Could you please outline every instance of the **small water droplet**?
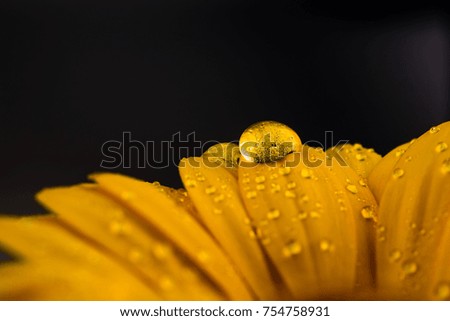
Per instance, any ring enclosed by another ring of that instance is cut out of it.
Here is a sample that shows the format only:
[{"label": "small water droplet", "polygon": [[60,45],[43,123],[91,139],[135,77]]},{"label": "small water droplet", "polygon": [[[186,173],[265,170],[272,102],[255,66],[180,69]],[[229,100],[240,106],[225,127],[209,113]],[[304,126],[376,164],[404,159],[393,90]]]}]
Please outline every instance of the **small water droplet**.
[{"label": "small water droplet", "polygon": [[312,171],[309,169],[303,168],[301,171],[301,176],[306,179],[310,179],[312,176]]},{"label": "small water droplet", "polygon": [[364,148],[363,147],[361,144],[357,143],[353,145],[353,149],[356,151],[360,151]]},{"label": "small water droplet", "polygon": [[222,210],[218,208],[214,208],[213,211],[214,214],[219,215],[223,213],[223,211]]},{"label": "small water droplet", "polygon": [[440,127],[431,127],[429,131],[431,134],[434,134],[439,132],[440,131]]},{"label": "small water droplet", "polygon": [[267,237],[265,239],[264,237],[261,241],[262,244],[267,246],[268,245],[271,243],[271,239]]},{"label": "small water droplet", "polygon": [[169,291],[169,290],[173,289],[174,285],[174,282],[168,277],[162,277],[161,279],[160,277],[159,284],[160,288],[165,291]]},{"label": "small water droplet", "polygon": [[216,187],[212,186],[210,186],[205,189],[205,193],[209,195],[214,194],[216,191]]},{"label": "small water droplet", "polygon": [[144,257],[143,253],[138,249],[131,249],[128,254],[128,258],[131,262],[136,264],[142,262]]},{"label": "small water droplet", "polygon": [[295,198],[296,196],[296,194],[294,192],[290,190],[286,190],[285,193],[285,197],[290,198]]},{"label": "small water droplet", "polygon": [[278,172],[279,172],[280,175],[285,176],[289,175],[291,171],[291,168],[289,167],[284,167],[280,168]]},{"label": "small water droplet", "polygon": [[330,252],[334,249],[334,245],[330,242],[327,240],[321,240],[319,246],[321,251],[324,252]]},{"label": "small water droplet", "polygon": [[198,260],[203,263],[207,262],[210,258],[210,257],[209,253],[203,250],[202,250],[198,252],[197,255]]},{"label": "small water droplet", "polygon": [[300,197],[300,199],[299,199],[301,203],[305,204],[306,203],[310,200],[309,199],[308,195],[304,194],[303,193]]},{"label": "small water droplet", "polygon": [[436,145],[435,150],[438,154],[439,153],[446,151],[448,149],[448,145],[444,142],[440,142]]},{"label": "small water droplet", "polygon": [[128,234],[129,230],[129,225],[125,222],[122,220],[112,220],[109,224],[109,230],[113,235],[117,235],[117,236],[121,235],[125,235]]},{"label": "small water droplet", "polygon": [[375,219],[375,211],[374,207],[369,205],[362,208],[360,214],[361,212],[362,217],[366,219]]},{"label": "small water droplet", "polygon": [[196,172],[196,175],[195,173],[197,181],[201,182],[205,181],[205,178],[201,172]]},{"label": "small water droplet", "polygon": [[192,179],[188,179],[186,182],[186,186],[189,187],[191,187],[192,188],[197,186],[197,182],[196,181]]},{"label": "small water droplet", "polygon": [[258,184],[257,183],[256,188],[258,191],[265,190],[265,185],[263,184]]},{"label": "small water droplet", "polygon": [[297,241],[293,240],[291,241],[290,241],[283,247],[282,252],[285,257],[289,258],[293,256],[295,256],[301,253],[302,249],[301,245]]},{"label": "small water droplet", "polygon": [[249,177],[245,177],[242,179],[242,183],[244,184],[248,184],[250,182],[250,178]]},{"label": "small water droplet", "polygon": [[404,174],[405,173],[403,169],[399,168],[396,168],[393,172],[393,176],[396,180],[397,179],[401,178]]},{"label": "small water droplet", "polygon": [[160,243],[162,244],[157,244],[153,249],[152,253],[154,257],[158,260],[162,261],[166,259],[170,256],[171,252],[171,249],[169,245],[164,244]]},{"label": "small water droplet", "polygon": [[436,286],[435,293],[436,297],[440,300],[446,300],[450,299],[450,282],[441,282]]},{"label": "small water droplet", "polygon": [[256,233],[252,230],[251,229],[248,233],[249,237],[252,239],[256,239]]},{"label": "small water droplet", "polygon": [[292,129],[285,125],[274,121],[263,121],[254,124],[247,128],[240,137],[239,148],[243,158],[247,161],[251,162],[262,163],[274,162],[283,158],[287,155],[293,152],[299,152],[302,146],[301,141],[297,134]]},{"label": "small water droplet", "polygon": [[355,156],[355,158],[359,161],[365,161],[367,159],[367,155],[362,153],[357,153]]},{"label": "small water droplet", "polygon": [[358,191],[356,186],[352,184],[350,184],[346,186],[346,189],[353,194],[356,194]]},{"label": "small water droplet", "polygon": [[278,174],[276,173],[274,173],[270,175],[270,179],[273,180],[277,178],[278,178]]},{"label": "small water droplet", "polygon": [[257,192],[255,191],[249,191],[246,193],[246,197],[249,199],[253,199],[256,198],[257,194]]},{"label": "small water droplet", "polygon": [[416,273],[418,269],[418,265],[415,262],[411,261],[407,261],[403,263],[402,268],[402,269],[405,274],[406,275],[410,276],[415,274]]},{"label": "small water droplet", "polygon": [[266,179],[265,176],[258,176],[256,177],[255,178],[255,183],[261,183],[265,182]]},{"label": "small water droplet", "polygon": [[274,220],[279,218],[280,216],[280,211],[276,209],[274,209],[270,211],[267,214],[267,218],[270,220]]},{"label": "small water droplet", "polygon": [[220,194],[216,196],[213,199],[214,202],[217,203],[218,203],[224,200],[225,199],[225,195],[224,194]]},{"label": "small water droplet", "polygon": [[314,219],[320,218],[320,213],[316,211],[311,211],[310,213],[310,217]]},{"label": "small water droplet", "polygon": [[399,250],[392,250],[389,254],[389,261],[392,263],[399,261],[402,256],[402,252]]},{"label": "small water droplet", "polygon": [[306,211],[302,211],[298,213],[298,219],[301,220],[305,220],[307,218],[308,214]]},{"label": "small water droplet", "polygon": [[365,179],[361,178],[358,182],[359,182],[360,186],[365,187],[367,187],[367,183]]},{"label": "small water droplet", "polygon": [[289,182],[287,185],[287,189],[294,189],[296,187],[296,183],[292,181],[293,182]]}]

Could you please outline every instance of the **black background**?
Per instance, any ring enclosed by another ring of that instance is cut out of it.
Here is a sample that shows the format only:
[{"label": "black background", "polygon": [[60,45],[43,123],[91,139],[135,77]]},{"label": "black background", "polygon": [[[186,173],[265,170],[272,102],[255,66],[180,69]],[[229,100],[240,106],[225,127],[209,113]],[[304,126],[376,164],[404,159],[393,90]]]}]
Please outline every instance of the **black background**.
[{"label": "black background", "polygon": [[[271,119],[287,123],[298,132],[303,141],[314,140],[324,142],[324,131],[333,130],[335,140],[346,139],[371,147],[384,154],[397,145],[419,135],[430,127],[449,118],[449,14],[436,1],[417,4],[388,1],[362,1],[358,4],[336,1],[171,0],[103,1],[39,1],[1,0],[0,8],[0,213],[30,213],[43,211],[33,200],[33,194],[43,187],[74,184],[86,180],[86,175],[100,170],[102,144],[108,140],[120,140],[124,131],[130,131],[134,140],[168,141],[179,130],[183,136],[195,131],[197,139],[203,142],[211,140],[228,141],[237,139],[248,125],[260,120]],[[114,170],[148,180],[157,180],[172,186],[180,186],[176,165],[165,169],[135,168]]]}]

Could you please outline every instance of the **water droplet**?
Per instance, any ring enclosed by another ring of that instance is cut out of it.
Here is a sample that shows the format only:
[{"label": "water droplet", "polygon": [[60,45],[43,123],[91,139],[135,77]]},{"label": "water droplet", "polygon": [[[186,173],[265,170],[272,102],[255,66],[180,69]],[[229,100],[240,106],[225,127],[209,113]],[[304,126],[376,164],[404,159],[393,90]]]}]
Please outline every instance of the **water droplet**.
[{"label": "water droplet", "polygon": [[334,247],[334,245],[327,240],[321,240],[319,246],[321,251],[324,252],[329,252],[333,251]]},{"label": "water droplet", "polygon": [[218,203],[224,200],[225,198],[224,194],[220,194],[216,196],[213,199],[214,202],[217,203]]},{"label": "water droplet", "polygon": [[292,129],[285,125],[274,121],[262,121],[252,125],[244,131],[240,138],[239,144],[239,148],[243,158],[247,161],[251,162],[262,163],[274,162],[283,158],[287,155],[293,152],[299,152],[301,148],[301,141],[297,134]]},{"label": "water droplet", "polygon": [[439,132],[440,131],[440,127],[431,127],[429,131],[431,134],[434,134]]},{"label": "water droplet", "polygon": [[277,178],[278,178],[278,174],[276,173],[274,173],[270,175],[270,179],[273,180]]},{"label": "water droplet", "polygon": [[360,151],[364,148],[363,147],[361,144],[357,143],[353,145],[353,149],[356,151]]},{"label": "water droplet", "polygon": [[300,199],[299,199],[301,203],[305,204],[306,203],[310,200],[309,199],[308,195],[304,194],[303,193],[300,197]]},{"label": "water droplet", "polygon": [[272,183],[271,186],[271,191],[272,193],[276,193],[280,191],[281,189],[280,185],[278,184],[276,184]]},{"label": "water droplet", "polygon": [[198,260],[203,263],[207,262],[210,258],[210,257],[209,253],[203,250],[202,250],[198,252],[197,255]]},{"label": "water droplet", "polygon": [[444,160],[441,166],[441,172],[444,174],[450,173],[450,158],[448,158]]},{"label": "water droplet", "polygon": [[265,189],[265,185],[263,184],[257,184],[256,187],[256,189],[260,191]]},{"label": "water droplet", "polygon": [[213,211],[214,214],[219,215],[223,213],[223,211],[222,210],[218,208],[214,208]]},{"label": "water droplet", "polygon": [[201,182],[205,181],[205,178],[201,172],[196,172],[196,175],[195,173],[197,181]]},{"label": "water droplet", "polygon": [[361,178],[359,181],[359,184],[363,187],[367,187],[367,183],[365,179]]},{"label": "water droplet", "polygon": [[392,250],[389,254],[389,261],[392,263],[399,261],[402,256],[402,252],[399,250]]},{"label": "water droplet", "polygon": [[142,262],[144,257],[143,253],[138,249],[133,249],[129,251],[128,256],[129,260],[134,263],[136,264]]},{"label": "water droplet", "polygon": [[409,276],[413,275],[417,272],[418,268],[417,264],[415,262],[411,261],[407,261],[403,263],[402,268],[402,269],[405,274],[405,275],[409,275]]},{"label": "water droplet", "polygon": [[242,179],[242,183],[244,184],[248,184],[250,182],[250,178],[246,177]]},{"label": "water droplet", "polygon": [[399,168],[396,168],[393,172],[393,176],[396,180],[397,179],[401,178],[404,174],[405,173],[403,169]]},{"label": "water droplet", "polygon": [[162,277],[161,279],[160,277],[159,284],[160,288],[165,291],[169,291],[169,290],[173,289],[174,285],[174,282],[168,277]]},{"label": "water droplet", "polygon": [[363,161],[367,159],[367,155],[362,153],[357,153],[355,156],[355,158],[359,161]]},{"label": "water droplet", "polygon": [[117,236],[121,235],[125,235],[128,234],[130,228],[128,224],[122,220],[114,220],[109,223],[109,230],[113,235],[117,235]]},{"label": "water droplet", "polygon": [[265,176],[258,176],[256,177],[255,178],[255,183],[261,183],[265,182],[266,179]]},{"label": "water droplet", "polygon": [[162,261],[166,259],[170,256],[171,252],[171,249],[169,245],[164,244],[160,243],[162,244],[157,244],[153,249],[152,253],[154,257],[158,260]]},{"label": "water droplet", "polygon": [[310,179],[312,176],[312,171],[309,169],[304,168],[304,169],[301,170],[301,176],[306,179]]},{"label": "water droplet", "polygon": [[444,152],[446,149],[447,151],[448,145],[444,142],[439,142],[436,147],[435,150],[437,153]]},{"label": "water droplet", "polygon": [[315,219],[320,218],[320,213],[316,211],[311,211],[310,213],[310,217]]},{"label": "water droplet", "polygon": [[305,220],[307,218],[308,214],[306,211],[302,211],[298,213],[298,219],[301,220]]},{"label": "water droplet", "polygon": [[240,153],[238,145],[233,143],[219,143],[212,146],[205,152],[204,157],[208,157],[208,161],[212,162],[219,163],[227,168],[236,168],[239,163]]},{"label": "water droplet", "polygon": [[402,156],[404,154],[406,150],[404,148],[400,148],[395,152],[395,156],[398,157]]},{"label": "water droplet", "polygon": [[189,187],[191,187],[192,188],[197,186],[197,182],[196,181],[192,179],[188,179],[186,182],[186,186]]},{"label": "water droplet", "polygon": [[267,214],[267,218],[270,220],[274,220],[279,218],[280,216],[280,211],[276,209],[274,209],[270,211]]},{"label": "water droplet", "polygon": [[256,233],[252,230],[251,229],[248,233],[249,237],[252,239],[256,239]]},{"label": "water droplet", "polygon": [[285,257],[289,258],[293,256],[297,255],[301,253],[302,249],[301,245],[297,242],[298,241],[293,240],[291,241],[290,241],[283,247],[282,252]]},{"label": "water droplet", "polygon": [[267,246],[268,245],[271,243],[271,239],[267,237],[261,240],[261,242],[262,244]]},{"label": "water droplet", "polygon": [[446,300],[450,299],[450,282],[441,282],[436,286],[435,293],[436,297],[440,300]]},{"label": "water droplet", "polygon": [[294,189],[296,187],[296,183],[292,181],[293,182],[289,182],[287,185],[287,189]]},{"label": "water droplet", "polygon": [[290,198],[295,198],[296,196],[296,194],[294,192],[290,190],[286,190],[285,193],[285,197]]},{"label": "water droplet", "polygon": [[249,191],[246,193],[246,197],[249,199],[253,199],[256,198],[257,194],[257,192],[255,191]]},{"label": "water droplet", "polygon": [[279,172],[280,175],[285,176],[289,175],[291,171],[291,168],[289,167],[284,167],[280,168],[278,172]]},{"label": "water droplet", "polygon": [[362,217],[366,219],[374,219],[375,221],[375,212],[374,207],[369,205],[362,208],[360,214],[361,212]]},{"label": "water droplet", "polygon": [[356,194],[358,191],[356,186],[352,184],[350,184],[346,186],[346,189],[353,194]]},{"label": "water droplet", "polygon": [[210,186],[205,189],[205,193],[209,195],[214,194],[216,191],[216,187],[212,186]]}]

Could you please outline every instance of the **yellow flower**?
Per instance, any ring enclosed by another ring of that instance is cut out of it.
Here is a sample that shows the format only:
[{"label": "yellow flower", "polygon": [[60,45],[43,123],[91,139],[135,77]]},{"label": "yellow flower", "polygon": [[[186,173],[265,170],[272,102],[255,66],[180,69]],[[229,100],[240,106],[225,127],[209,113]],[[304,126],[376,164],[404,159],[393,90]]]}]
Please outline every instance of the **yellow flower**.
[{"label": "yellow flower", "polygon": [[303,145],[297,135],[283,125],[267,122],[255,125],[244,132],[239,146],[231,144],[216,145],[201,156],[181,160],[179,170],[185,189],[178,190],[116,174],[95,174],[90,177],[94,183],[65,187],[44,189],[36,197],[52,214],[29,217],[0,216],[0,245],[8,252],[16,256],[16,260],[0,264],[0,299],[79,300],[242,300],[353,299],[450,299],[450,122],[434,127],[418,139],[397,148],[382,158],[371,149],[366,149],[359,144],[338,146],[325,151]]}]

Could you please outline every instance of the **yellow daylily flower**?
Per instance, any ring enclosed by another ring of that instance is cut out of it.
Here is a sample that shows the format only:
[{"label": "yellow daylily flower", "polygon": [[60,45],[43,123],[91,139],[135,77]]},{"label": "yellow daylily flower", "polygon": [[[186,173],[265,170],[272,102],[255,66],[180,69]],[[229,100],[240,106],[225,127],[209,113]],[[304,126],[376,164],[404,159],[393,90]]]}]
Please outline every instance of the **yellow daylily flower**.
[{"label": "yellow daylily flower", "polygon": [[36,198],[52,214],[26,217],[0,216],[0,246],[16,258],[0,264],[0,300],[294,300],[319,299],[450,299],[450,121],[434,127],[417,139],[398,147],[383,157],[359,144],[336,146],[325,151],[302,144],[297,134],[283,124],[261,121],[245,131],[238,146],[231,143],[218,144],[201,156],[183,159],[178,167],[185,189],[178,190],[116,174],[104,173],[91,176],[93,183],[45,189]]}]

